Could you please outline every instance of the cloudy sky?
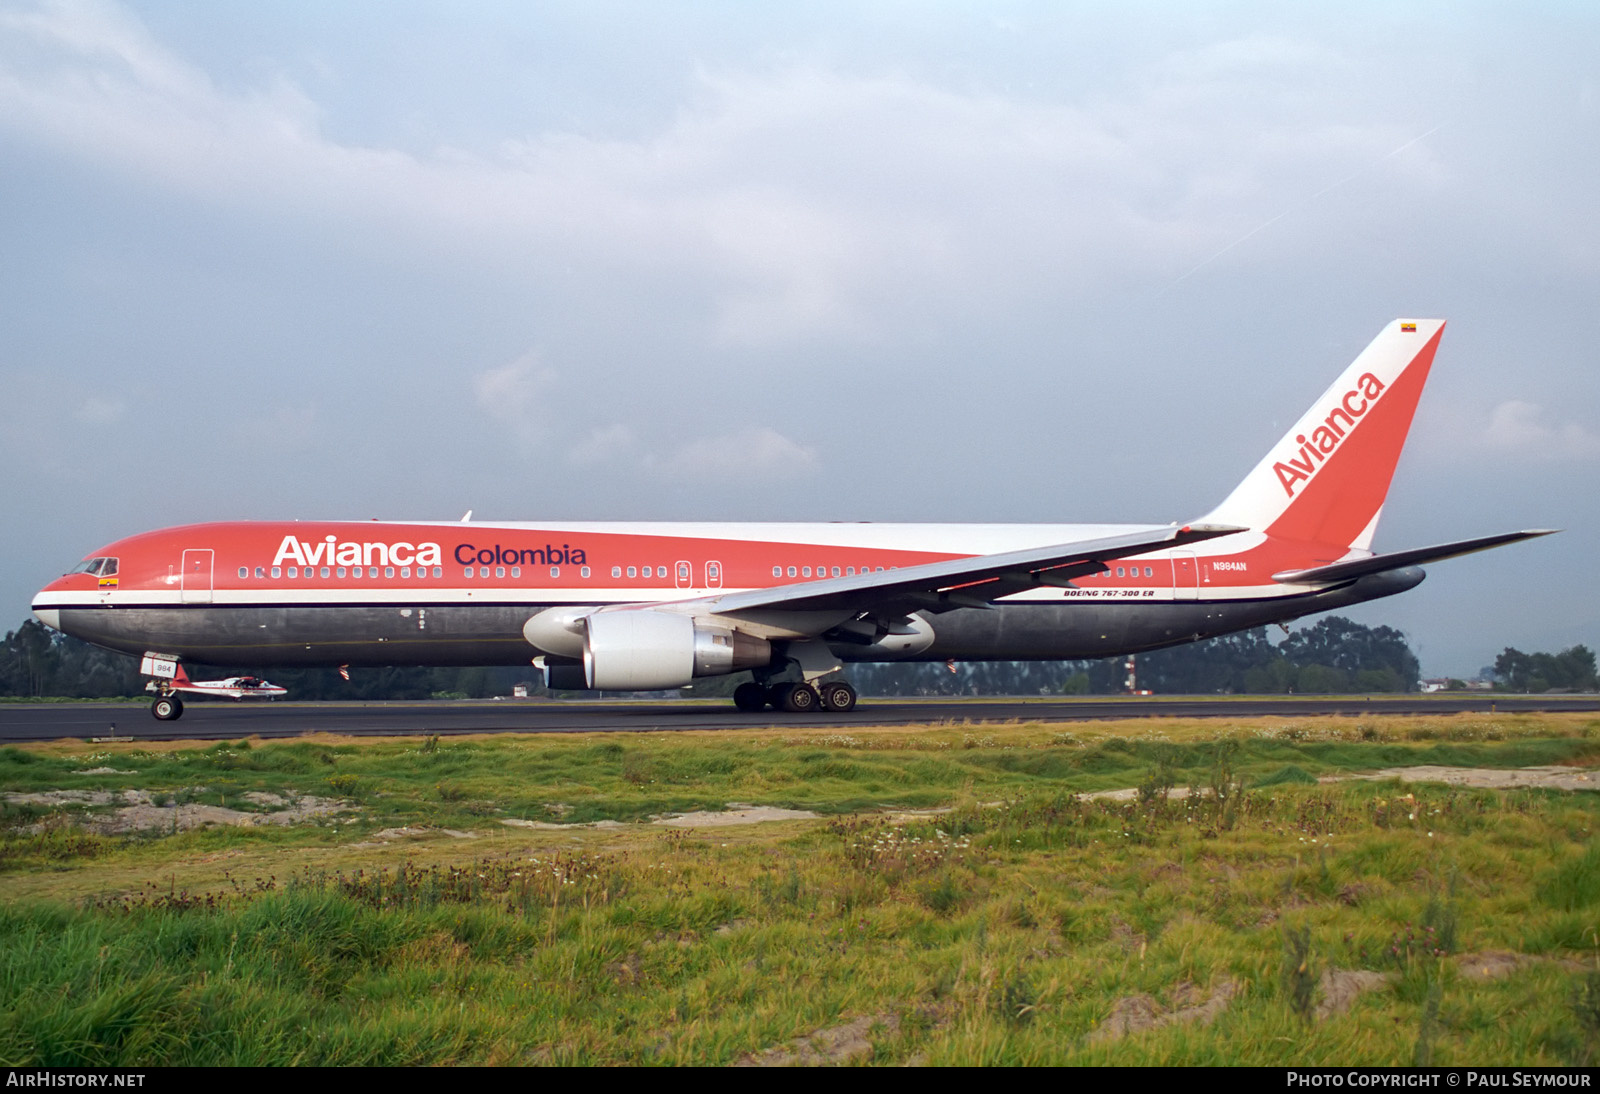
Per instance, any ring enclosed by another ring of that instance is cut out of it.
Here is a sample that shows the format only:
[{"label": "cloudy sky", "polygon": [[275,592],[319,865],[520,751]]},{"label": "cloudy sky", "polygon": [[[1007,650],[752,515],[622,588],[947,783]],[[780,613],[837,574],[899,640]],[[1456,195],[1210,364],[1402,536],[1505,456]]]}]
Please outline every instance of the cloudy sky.
[{"label": "cloudy sky", "polygon": [[1451,320],[1375,545],[1396,549],[1522,527],[1564,527],[1564,535],[1434,566],[1422,588],[1356,614],[1407,631],[1428,673],[1472,673],[1506,644],[1539,650],[1600,641],[1596,474],[1600,466],[1600,10],[1590,5],[1300,5],[812,3],[783,12],[745,3],[138,3],[0,0],[0,450],[4,457],[0,631],[22,622],[33,590],[109,539],[166,524],[232,518],[587,519],[1186,520],[1217,502],[1388,320],[1406,314]]}]

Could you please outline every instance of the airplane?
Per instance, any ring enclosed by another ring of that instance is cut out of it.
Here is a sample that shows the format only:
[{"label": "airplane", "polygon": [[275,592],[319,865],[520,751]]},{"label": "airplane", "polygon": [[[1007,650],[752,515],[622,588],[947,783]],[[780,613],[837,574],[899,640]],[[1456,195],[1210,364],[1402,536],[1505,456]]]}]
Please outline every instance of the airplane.
[{"label": "airplane", "polygon": [[172,720],[181,716],[183,708],[181,694],[195,694],[235,700],[256,699],[273,700],[287,695],[287,689],[254,676],[242,676],[210,681],[191,681],[182,665],[169,660],[146,657],[141,661],[141,672],[156,678],[147,682],[145,690],[156,694],[152,704],[152,713],[160,720]]},{"label": "airplane", "polygon": [[[858,695],[838,671],[851,662],[1090,659],[1148,651],[1403,593],[1424,579],[1423,564],[1542,535],[1551,530],[1516,531],[1386,554],[1372,551],[1379,515],[1444,327],[1444,320],[1398,319],[1387,326],[1219,505],[1195,521],[1165,524],[597,523],[379,522],[229,522],[196,524],[134,535],[101,548],[35,595],[32,611],[46,625],[89,642],[145,657],[146,672],[172,680],[179,664],[316,666],[533,665],[552,690],[648,691],[681,687],[701,678],[750,671],[732,698],[742,710],[850,711]],[[182,712],[158,699],[152,713],[166,721]]]}]

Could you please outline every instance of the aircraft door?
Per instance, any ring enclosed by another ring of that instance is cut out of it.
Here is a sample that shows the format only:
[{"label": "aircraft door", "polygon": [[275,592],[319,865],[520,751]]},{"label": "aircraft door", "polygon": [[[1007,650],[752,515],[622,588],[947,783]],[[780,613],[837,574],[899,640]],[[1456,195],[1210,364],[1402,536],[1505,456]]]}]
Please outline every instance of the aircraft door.
[{"label": "aircraft door", "polygon": [[705,566],[706,587],[712,589],[720,589],[722,585],[722,569],[719,561],[708,561]]},{"label": "aircraft door", "polygon": [[183,553],[183,567],[181,583],[181,602],[186,603],[212,603],[214,553],[213,549],[186,549]]},{"label": "aircraft door", "polygon": [[1198,579],[1199,569],[1195,553],[1188,551],[1175,551],[1172,558],[1173,570],[1173,584],[1174,600],[1198,600]]},{"label": "aircraft door", "polygon": [[675,568],[675,585],[677,589],[687,589],[691,587],[692,579],[692,565],[687,561],[677,561]]}]

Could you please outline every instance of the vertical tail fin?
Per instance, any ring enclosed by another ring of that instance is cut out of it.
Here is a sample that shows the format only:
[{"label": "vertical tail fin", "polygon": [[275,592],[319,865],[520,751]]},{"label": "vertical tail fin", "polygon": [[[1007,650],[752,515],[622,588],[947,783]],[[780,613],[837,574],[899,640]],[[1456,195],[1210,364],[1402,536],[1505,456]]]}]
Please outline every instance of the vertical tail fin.
[{"label": "vertical tail fin", "polygon": [[1443,320],[1397,320],[1389,324],[1273,448],[1217,509],[1202,519],[1209,522],[1246,526],[1277,538],[1369,550],[1373,534],[1445,324]]}]

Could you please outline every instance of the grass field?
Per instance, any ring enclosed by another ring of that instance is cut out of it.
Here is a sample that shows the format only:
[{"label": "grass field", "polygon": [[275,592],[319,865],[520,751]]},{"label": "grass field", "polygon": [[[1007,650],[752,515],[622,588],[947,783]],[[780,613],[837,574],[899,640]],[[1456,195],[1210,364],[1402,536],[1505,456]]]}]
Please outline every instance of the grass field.
[{"label": "grass field", "polygon": [[[1421,764],[1461,768],[1600,767],[1600,719],[1580,714],[1250,721],[1152,720],[1092,724],[431,739],[103,746],[72,742],[0,750],[0,1064],[752,1063],[1560,1064],[1591,1062],[1600,1048],[1600,794],[1322,778]],[[660,814],[726,810],[733,803],[816,812],[818,818],[684,828],[651,823]]]}]

